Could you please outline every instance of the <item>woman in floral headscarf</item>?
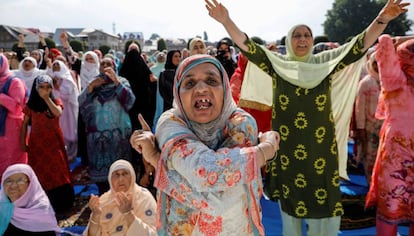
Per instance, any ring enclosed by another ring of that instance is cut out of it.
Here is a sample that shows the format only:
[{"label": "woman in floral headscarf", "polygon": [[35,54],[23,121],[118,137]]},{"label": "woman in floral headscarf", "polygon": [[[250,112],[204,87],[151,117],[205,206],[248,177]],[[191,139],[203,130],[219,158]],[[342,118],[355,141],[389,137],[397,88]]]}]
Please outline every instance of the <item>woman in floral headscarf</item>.
[{"label": "woman in floral headscarf", "polygon": [[376,206],[377,210],[377,219],[376,223],[377,235],[382,235],[393,236],[397,235],[397,226],[401,223],[410,223],[410,236],[414,235],[414,127],[412,124],[414,117],[414,39],[409,40],[399,46],[395,49],[393,41],[389,35],[384,35],[379,38],[376,55],[381,85],[381,91],[377,107],[376,118],[385,120],[380,132],[380,142],[376,161],[374,167],[371,183],[366,202],[366,207]]},{"label": "woman in floral headscarf", "polygon": [[159,120],[155,134],[161,154],[154,147],[151,132],[135,131],[131,138],[131,145],[142,153],[144,158],[157,168],[156,178],[154,184],[158,190],[158,202],[157,223],[158,235],[264,235],[264,229],[261,220],[260,200],[262,192],[262,182],[260,168],[273,157],[278,148],[279,137],[276,131],[270,131],[258,136],[261,142],[258,144],[256,121],[250,114],[238,108],[232,98],[227,74],[221,63],[213,56],[200,54],[188,57],[178,66],[174,82],[174,107],[163,113]]},{"label": "woman in floral headscarf", "polygon": [[9,166],[4,173],[1,184],[0,197],[0,235],[8,236],[21,235],[54,236],[59,234],[61,230],[58,226],[54,210],[37,177],[32,168],[26,164],[15,164]]}]

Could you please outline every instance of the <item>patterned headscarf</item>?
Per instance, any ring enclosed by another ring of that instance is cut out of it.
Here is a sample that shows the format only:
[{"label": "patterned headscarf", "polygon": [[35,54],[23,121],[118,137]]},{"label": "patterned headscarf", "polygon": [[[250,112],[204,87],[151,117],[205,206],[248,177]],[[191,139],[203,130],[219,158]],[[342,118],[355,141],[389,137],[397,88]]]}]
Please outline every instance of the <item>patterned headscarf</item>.
[{"label": "patterned headscarf", "polygon": [[[222,64],[215,58],[209,55],[200,54],[200,55],[191,56],[182,61],[177,69],[174,81],[174,91],[173,89],[174,99],[173,103],[178,107],[173,111],[175,115],[184,119],[187,125],[200,139],[204,143],[211,148],[215,148],[219,140],[219,135],[221,131],[225,126],[226,122],[237,107],[232,97],[230,88],[229,79]],[[203,63],[210,63],[217,67],[222,77],[224,97],[222,112],[218,118],[208,123],[204,124],[194,122],[188,119],[183,108],[180,96],[180,87],[182,82],[189,70]]]},{"label": "patterned headscarf", "polygon": [[[52,88],[53,90],[53,80],[47,75],[40,75],[35,78],[34,83],[32,89],[30,93],[29,99],[27,103],[27,106],[31,109],[36,112],[44,112],[48,110],[48,106],[45,101],[41,98],[38,92],[38,89],[41,83],[48,83]],[[55,102],[55,98],[52,91],[50,94],[50,98]]]},{"label": "patterned headscarf", "polygon": [[414,38],[403,43],[397,47],[397,52],[399,59],[401,68],[404,72],[408,78],[414,79]]},{"label": "patterned headscarf", "polygon": [[[55,213],[51,205],[49,200],[32,168],[26,164],[16,164],[9,166],[3,174],[0,193],[0,212],[2,212],[0,219],[0,235],[2,235],[6,229],[9,223],[10,223],[20,229],[33,232],[53,231],[60,232],[55,215]],[[4,190],[4,181],[10,176],[21,172],[27,176],[30,182],[26,192],[18,199],[13,202],[10,201]]]}]

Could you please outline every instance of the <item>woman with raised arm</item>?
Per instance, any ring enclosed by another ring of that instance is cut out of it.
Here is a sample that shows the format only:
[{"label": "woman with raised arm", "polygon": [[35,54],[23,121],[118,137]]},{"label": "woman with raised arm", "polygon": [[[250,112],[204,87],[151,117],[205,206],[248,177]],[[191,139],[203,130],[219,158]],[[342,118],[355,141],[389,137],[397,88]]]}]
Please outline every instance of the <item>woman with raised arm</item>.
[{"label": "woman with raised arm", "polygon": [[[227,9],[216,0],[205,0],[206,6],[210,16],[223,25],[234,42],[248,59],[272,77],[273,90],[269,93],[273,98],[273,111],[272,124],[273,130],[280,130],[281,138],[279,157],[267,166],[264,192],[272,200],[280,202],[283,225],[283,234],[291,236],[302,235],[302,219],[308,224],[307,235],[337,235],[340,227],[340,217],[344,214],[339,187],[340,177],[348,178],[346,171],[348,131],[351,114],[361,68],[364,64],[364,54],[375,42],[391,20],[406,12],[409,4],[399,0],[389,0],[379,14],[363,32],[353,38],[350,42],[335,49],[322,52],[316,55],[312,55],[313,37],[311,29],[306,25],[296,25],[288,33],[286,39],[287,55],[275,54],[264,47],[253,42],[231,19]],[[264,94],[265,90],[255,90],[253,94]],[[257,83],[263,82],[257,78]]]}]

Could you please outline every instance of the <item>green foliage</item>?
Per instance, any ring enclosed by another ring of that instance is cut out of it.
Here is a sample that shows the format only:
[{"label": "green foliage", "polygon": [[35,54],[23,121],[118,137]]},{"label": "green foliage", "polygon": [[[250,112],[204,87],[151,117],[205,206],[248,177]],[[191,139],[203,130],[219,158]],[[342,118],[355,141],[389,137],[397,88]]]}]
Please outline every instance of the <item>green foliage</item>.
[{"label": "green foliage", "polygon": [[110,46],[106,45],[101,45],[99,48],[99,49],[102,53],[102,55],[106,55],[109,51],[111,49]]},{"label": "green foliage", "polygon": [[85,51],[84,50],[84,45],[82,41],[78,40],[73,40],[69,42],[70,45],[75,52]]},{"label": "green foliage", "polygon": [[[46,37],[45,40],[46,44],[48,48],[56,48],[56,44],[54,40],[48,37]],[[43,48],[43,47],[39,41],[38,46],[38,48]]]},{"label": "green foliage", "polygon": [[206,31],[204,31],[203,34],[204,35],[203,40],[206,42],[208,42],[208,35]]},{"label": "green foliage", "polygon": [[153,33],[150,38],[150,40],[155,40],[161,37],[157,34],[155,33]]},{"label": "green foliage", "polygon": [[321,35],[319,36],[315,36],[314,39],[314,45],[315,45],[321,42],[330,42],[329,38],[325,35]]},{"label": "green foliage", "polygon": [[167,50],[167,45],[164,39],[162,38],[160,38],[157,42],[157,50],[160,51]]},{"label": "green foliage", "polygon": [[[370,0],[336,0],[333,4],[333,8],[327,12],[326,20],[323,24],[324,32],[332,42],[344,43],[349,37],[354,36],[363,31],[377,16],[380,11],[383,7],[386,1],[382,0],[378,1]],[[408,30],[409,32],[412,21],[407,19],[407,15],[403,14],[389,24],[384,32],[385,33],[393,35],[405,35]]]}]

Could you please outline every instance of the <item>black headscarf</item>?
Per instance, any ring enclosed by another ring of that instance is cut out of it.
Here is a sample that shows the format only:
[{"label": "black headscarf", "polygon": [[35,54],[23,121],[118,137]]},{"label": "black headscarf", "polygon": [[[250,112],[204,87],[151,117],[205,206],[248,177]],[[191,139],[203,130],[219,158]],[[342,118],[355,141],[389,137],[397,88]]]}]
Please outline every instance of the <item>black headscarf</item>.
[{"label": "black headscarf", "polygon": [[[43,83],[47,82],[52,88],[53,90],[53,80],[47,75],[40,75],[35,78],[35,79],[32,87],[27,105],[30,109],[36,112],[44,112],[48,110],[49,110],[49,108],[45,101],[41,98],[37,90],[37,89],[41,83]],[[53,102],[55,102],[55,98],[53,94],[53,92],[50,93],[50,98],[51,98]]]}]

